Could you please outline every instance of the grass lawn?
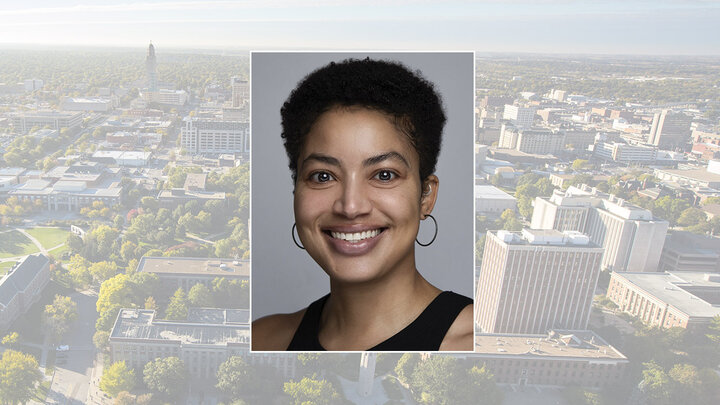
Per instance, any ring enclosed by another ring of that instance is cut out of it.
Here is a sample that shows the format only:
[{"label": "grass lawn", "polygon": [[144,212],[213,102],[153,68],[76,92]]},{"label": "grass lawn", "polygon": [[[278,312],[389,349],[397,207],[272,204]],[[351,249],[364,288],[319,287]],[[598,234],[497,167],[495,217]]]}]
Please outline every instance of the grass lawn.
[{"label": "grass lawn", "polygon": [[62,254],[69,250],[68,246],[63,244],[63,245],[54,249],[48,251],[49,254],[56,258],[60,258]]},{"label": "grass lawn", "polygon": [[71,231],[61,228],[49,228],[39,227],[37,228],[27,229],[26,232],[38,240],[45,249],[50,249],[64,243]]},{"label": "grass lawn", "polygon": [[5,275],[11,267],[17,263],[14,261],[8,261],[6,262],[0,262],[0,276],[1,276]]},{"label": "grass lawn", "polygon": [[37,247],[26,237],[18,231],[12,230],[14,231],[6,232],[0,234],[0,258],[28,255],[39,251]]}]

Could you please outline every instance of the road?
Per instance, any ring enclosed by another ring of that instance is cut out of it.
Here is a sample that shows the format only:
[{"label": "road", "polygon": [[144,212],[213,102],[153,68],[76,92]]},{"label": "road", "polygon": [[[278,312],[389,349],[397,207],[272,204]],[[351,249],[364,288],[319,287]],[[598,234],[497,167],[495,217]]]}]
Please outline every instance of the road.
[{"label": "road", "polygon": [[77,305],[78,311],[78,318],[60,344],[69,346],[65,361],[59,357],[56,361],[55,372],[50,391],[46,400],[46,404],[73,404],[100,403],[96,401],[98,397],[95,382],[100,378],[101,366],[96,363],[96,350],[92,341],[95,330],[95,322],[97,318],[95,307],[97,296],[90,292],[74,293],[70,296]]}]

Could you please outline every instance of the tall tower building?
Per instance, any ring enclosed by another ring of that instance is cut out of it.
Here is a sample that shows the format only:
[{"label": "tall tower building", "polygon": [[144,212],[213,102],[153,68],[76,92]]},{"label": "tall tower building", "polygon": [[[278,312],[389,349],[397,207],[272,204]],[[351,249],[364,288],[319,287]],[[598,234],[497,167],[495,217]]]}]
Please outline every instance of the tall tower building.
[{"label": "tall tower building", "polygon": [[523,107],[507,104],[504,107],[503,115],[503,119],[509,120],[517,127],[523,129],[528,129],[532,127],[536,109],[531,107]]},{"label": "tall tower building", "polygon": [[150,42],[146,59],[146,70],[148,78],[148,91],[154,92],[158,90],[158,86],[157,75],[156,71],[157,63],[154,46]]},{"label": "tall tower building", "polygon": [[669,223],[662,219],[654,218],[650,211],[627,203],[623,200],[584,186],[583,190],[572,186],[565,192],[557,191],[549,198],[538,197],[535,201],[531,226],[537,229],[548,229],[580,231],[588,235],[593,243],[602,246],[605,250],[601,267],[614,271],[656,272]]},{"label": "tall tower building", "polygon": [[684,149],[691,140],[691,126],[692,118],[686,114],[680,113],[675,113],[667,109],[654,114],[652,125],[648,140],[648,143],[655,145],[662,149],[674,149],[679,147]]},{"label": "tall tower building", "polygon": [[593,295],[599,275],[603,249],[590,241],[588,237],[578,232],[562,232],[554,230],[539,230],[523,229],[521,234],[507,231],[488,232],[484,250],[482,266],[477,286],[475,305],[475,321],[483,333],[543,334],[552,329],[561,328],[579,330],[586,329],[590,314]]},{"label": "tall tower building", "polygon": [[236,108],[240,107],[249,100],[249,85],[248,81],[243,79],[239,77],[231,77],[232,99],[232,107]]}]

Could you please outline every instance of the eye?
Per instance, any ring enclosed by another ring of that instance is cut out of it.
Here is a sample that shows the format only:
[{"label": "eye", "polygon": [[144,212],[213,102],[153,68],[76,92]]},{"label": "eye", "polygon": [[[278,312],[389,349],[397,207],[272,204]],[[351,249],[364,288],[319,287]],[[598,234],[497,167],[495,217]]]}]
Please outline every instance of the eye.
[{"label": "eye", "polygon": [[318,172],[312,173],[310,176],[310,180],[316,183],[326,183],[335,179],[333,177],[330,173],[324,171],[320,171]]},{"label": "eye", "polygon": [[375,178],[383,182],[388,182],[396,178],[397,174],[394,172],[390,170],[380,170],[380,171],[376,173]]}]

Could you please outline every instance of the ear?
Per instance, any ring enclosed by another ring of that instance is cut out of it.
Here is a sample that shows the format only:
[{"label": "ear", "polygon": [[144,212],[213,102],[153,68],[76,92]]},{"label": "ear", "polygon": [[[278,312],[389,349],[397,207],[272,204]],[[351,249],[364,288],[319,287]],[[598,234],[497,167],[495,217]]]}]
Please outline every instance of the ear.
[{"label": "ear", "polygon": [[421,204],[421,215],[420,220],[425,219],[426,215],[431,214],[437,199],[439,186],[439,178],[435,175],[430,175],[424,180],[422,185]]}]

